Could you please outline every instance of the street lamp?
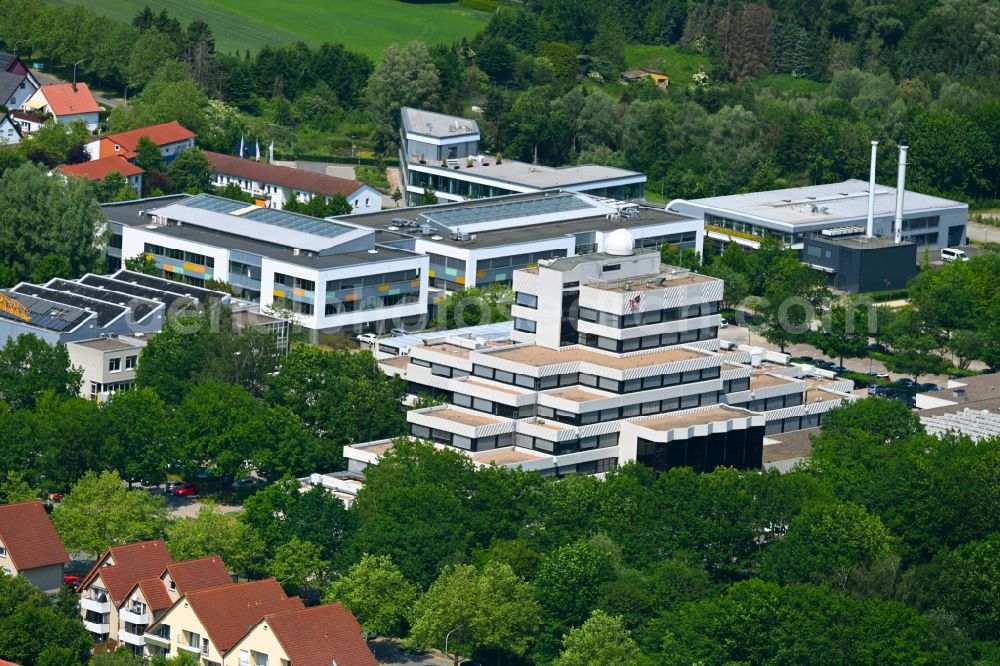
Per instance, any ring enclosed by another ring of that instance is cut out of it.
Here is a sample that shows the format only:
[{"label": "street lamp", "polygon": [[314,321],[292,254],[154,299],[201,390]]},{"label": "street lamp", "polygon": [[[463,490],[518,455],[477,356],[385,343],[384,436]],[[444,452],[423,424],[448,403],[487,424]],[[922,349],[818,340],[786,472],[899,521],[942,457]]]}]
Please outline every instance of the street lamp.
[{"label": "street lamp", "polygon": [[74,92],[76,89],[76,76],[77,66],[81,63],[85,61],[92,59],[88,57],[80,60],[76,61],[73,66],[73,79],[72,84]]},{"label": "street lamp", "polygon": [[[447,632],[446,636],[444,652],[445,652],[445,658],[448,659],[449,657],[449,641],[451,634],[463,627],[460,624],[459,626]],[[457,654],[454,660],[457,663]]]},{"label": "street lamp", "polygon": [[128,100],[128,91],[130,87],[133,87],[133,84],[128,84],[125,86],[124,93],[124,102],[127,106]]}]

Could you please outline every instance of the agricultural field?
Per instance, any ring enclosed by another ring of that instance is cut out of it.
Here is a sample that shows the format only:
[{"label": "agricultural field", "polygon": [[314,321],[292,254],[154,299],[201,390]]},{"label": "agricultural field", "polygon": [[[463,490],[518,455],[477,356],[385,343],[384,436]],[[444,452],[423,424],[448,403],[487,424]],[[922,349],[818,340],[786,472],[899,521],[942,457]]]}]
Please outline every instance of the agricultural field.
[{"label": "agricultural field", "polygon": [[92,10],[116,19],[128,21],[147,4],[156,12],[165,9],[185,25],[195,18],[202,18],[213,30],[217,51],[224,53],[255,50],[264,45],[300,40],[316,45],[325,42],[343,43],[350,49],[364,53],[377,60],[382,50],[393,42],[417,40],[430,44],[449,43],[475,35],[489,19],[489,14],[454,4],[414,4],[391,0],[297,0],[293,2],[273,0],[54,0],[58,5],[83,4]]}]

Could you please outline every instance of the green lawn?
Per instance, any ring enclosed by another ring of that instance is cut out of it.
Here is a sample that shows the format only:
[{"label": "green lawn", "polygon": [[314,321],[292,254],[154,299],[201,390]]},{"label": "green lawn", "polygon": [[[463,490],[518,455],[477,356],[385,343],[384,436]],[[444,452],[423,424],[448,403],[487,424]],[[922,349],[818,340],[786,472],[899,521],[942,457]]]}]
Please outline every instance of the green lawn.
[{"label": "green lawn", "polygon": [[392,0],[194,0],[53,0],[60,4],[82,4],[95,11],[120,20],[128,21],[147,4],[157,13],[164,8],[186,26],[193,18],[201,18],[209,24],[215,37],[217,50],[221,52],[236,52],[298,40],[314,44],[325,42],[343,43],[350,49],[362,52],[375,59],[390,43],[417,40],[431,44],[456,42],[464,36],[471,37],[483,28],[491,15],[454,4],[413,4]]},{"label": "green lawn", "polygon": [[710,56],[680,52],[676,46],[634,45],[626,45],[625,50],[625,57],[628,68],[634,68],[645,67],[668,74],[671,78],[671,85],[676,85],[686,86],[692,83],[692,77],[698,70],[700,65],[704,65],[706,71],[710,76],[714,68]]}]

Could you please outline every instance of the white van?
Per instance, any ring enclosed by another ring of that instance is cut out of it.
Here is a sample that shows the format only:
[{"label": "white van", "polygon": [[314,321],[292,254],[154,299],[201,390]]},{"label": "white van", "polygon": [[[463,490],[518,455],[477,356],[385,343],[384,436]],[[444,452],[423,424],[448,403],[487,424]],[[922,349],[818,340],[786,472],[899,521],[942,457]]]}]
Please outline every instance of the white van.
[{"label": "white van", "polygon": [[969,259],[965,251],[959,249],[945,248],[940,251],[941,259],[946,262],[957,261],[968,261]]}]

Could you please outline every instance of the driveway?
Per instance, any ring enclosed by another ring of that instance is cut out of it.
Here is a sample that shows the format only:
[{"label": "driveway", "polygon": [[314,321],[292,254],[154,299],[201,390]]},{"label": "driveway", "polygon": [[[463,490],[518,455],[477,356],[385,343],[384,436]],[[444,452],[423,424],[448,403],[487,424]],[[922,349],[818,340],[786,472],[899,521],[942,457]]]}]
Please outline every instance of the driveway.
[{"label": "driveway", "polygon": [[[70,82],[41,71],[32,69],[31,70],[41,85],[64,83]],[[109,107],[116,107],[125,104],[121,99],[114,98],[99,94],[96,91],[92,90],[95,98],[99,104]]]},{"label": "driveway", "polygon": [[384,665],[415,666],[449,666],[453,663],[437,651],[425,654],[411,653],[403,651],[394,640],[386,638],[373,639],[369,644],[378,663]]}]

